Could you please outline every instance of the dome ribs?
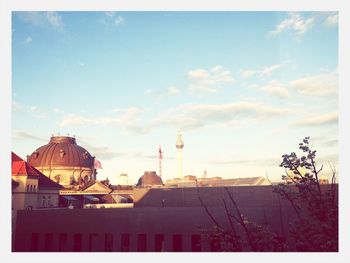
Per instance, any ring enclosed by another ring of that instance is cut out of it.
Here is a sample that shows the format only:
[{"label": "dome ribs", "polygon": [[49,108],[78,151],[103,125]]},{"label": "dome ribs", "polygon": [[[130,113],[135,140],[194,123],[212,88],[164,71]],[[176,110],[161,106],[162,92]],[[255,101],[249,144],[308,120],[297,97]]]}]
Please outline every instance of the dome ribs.
[{"label": "dome ribs", "polygon": [[[89,168],[93,167],[93,158],[89,152],[84,148],[78,145],[73,137],[59,136],[55,137],[51,137],[50,142],[45,145],[40,147],[29,156],[28,160],[30,164],[36,167],[40,167],[42,169],[45,167],[70,167]],[[39,153],[36,159],[34,155],[37,151]],[[84,158],[84,153],[87,152],[87,158]],[[61,150],[65,153],[60,155]]]}]

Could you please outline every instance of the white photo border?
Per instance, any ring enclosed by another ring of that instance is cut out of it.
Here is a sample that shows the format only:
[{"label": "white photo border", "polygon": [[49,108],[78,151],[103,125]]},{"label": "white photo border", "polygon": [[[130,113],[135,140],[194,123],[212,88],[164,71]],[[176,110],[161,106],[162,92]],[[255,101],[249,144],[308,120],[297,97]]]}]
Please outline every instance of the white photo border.
[{"label": "white photo border", "polygon": [[[350,85],[349,76],[350,61],[349,42],[350,8],[346,9],[346,1],[335,0],[331,1],[318,0],[320,1],[305,0],[300,2],[294,1],[249,0],[232,3],[226,0],[206,1],[187,0],[167,1],[155,0],[145,1],[125,0],[121,1],[101,0],[54,0],[46,1],[0,0],[0,37],[1,41],[0,52],[0,111],[1,125],[0,148],[0,169],[1,207],[0,226],[0,256],[1,262],[99,262],[110,262],[126,260],[130,262],[138,261],[147,262],[177,262],[181,260],[187,261],[216,262],[234,261],[242,262],[346,262],[350,257],[350,237],[349,216],[350,188],[349,162],[347,158],[350,154],[349,107],[350,103],[346,100],[350,99],[349,89]],[[339,235],[340,239],[339,248],[339,253],[11,253],[11,189],[10,185],[11,161],[10,153],[11,149],[11,111],[12,107],[11,82],[11,11],[109,11],[107,10],[130,11],[278,11],[339,11],[339,111],[340,115],[339,122],[339,196],[340,200]]]}]

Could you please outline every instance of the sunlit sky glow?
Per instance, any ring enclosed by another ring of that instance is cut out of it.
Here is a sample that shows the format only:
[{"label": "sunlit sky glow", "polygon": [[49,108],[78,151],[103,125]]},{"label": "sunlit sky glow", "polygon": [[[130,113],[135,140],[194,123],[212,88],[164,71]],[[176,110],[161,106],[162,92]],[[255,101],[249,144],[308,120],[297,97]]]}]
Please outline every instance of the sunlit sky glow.
[{"label": "sunlit sky glow", "polygon": [[178,130],[182,129],[184,144],[184,174],[202,176],[205,169],[208,176],[240,177],[269,175],[272,180],[279,180],[284,171],[278,167],[282,154],[297,151],[298,143],[306,136],[310,136],[314,148],[318,150],[319,164],[331,162],[338,166],[338,12],[304,12],[300,13],[278,12],[14,12],[12,18],[12,78],[13,112],[12,116],[13,150],[23,158],[48,141],[51,135],[75,135],[78,142],[101,161],[103,169],[98,171],[100,180],[106,177],[117,183],[117,175],[127,172],[133,184],[147,170],[158,171],[158,145],[162,145],[164,154],[163,165],[163,179],[177,177],[177,151],[175,144]]}]

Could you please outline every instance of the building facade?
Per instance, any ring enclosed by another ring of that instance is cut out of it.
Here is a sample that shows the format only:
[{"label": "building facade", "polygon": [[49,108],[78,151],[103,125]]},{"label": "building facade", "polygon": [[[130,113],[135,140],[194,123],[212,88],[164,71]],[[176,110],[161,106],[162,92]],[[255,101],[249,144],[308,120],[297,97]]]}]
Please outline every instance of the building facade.
[{"label": "building facade", "polygon": [[62,187],[58,184],[54,182],[49,179],[39,171],[30,165],[14,153],[12,153],[12,181],[17,185],[12,190],[12,210],[33,209],[43,208],[50,207],[58,207],[59,195],[59,191]]}]

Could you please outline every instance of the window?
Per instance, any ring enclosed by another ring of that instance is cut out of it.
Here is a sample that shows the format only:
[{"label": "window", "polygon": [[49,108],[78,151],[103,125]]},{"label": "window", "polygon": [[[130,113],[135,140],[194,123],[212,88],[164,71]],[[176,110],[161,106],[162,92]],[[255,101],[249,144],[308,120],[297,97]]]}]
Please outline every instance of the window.
[{"label": "window", "polygon": [[29,192],[29,185],[26,186],[26,191]]},{"label": "window", "polygon": [[113,234],[109,233],[106,233],[105,236],[105,251],[108,252],[112,252],[113,250]]},{"label": "window", "polygon": [[182,250],[182,235],[175,234],[174,236],[173,234],[173,251],[176,252],[181,252]]},{"label": "window", "polygon": [[47,204],[50,208],[51,204],[51,196],[48,196]]},{"label": "window", "polygon": [[160,234],[156,234],[155,237],[155,250],[156,252],[160,252],[164,251],[164,235]]},{"label": "window", "polygon": [[96,249],[98,234],[96,233],[90,233],[89,236],[89,251],[97,251],[97,247]]},{"label": "window", "polygon": [[210,239],[210,247],[212,252],[219,252],[220,250],[220,241],[217,237],[213,237],[213,235]]},{"label": "window", "polygon": [[33,190],[32,185],[30,185],[30,192],[34,191]]},{"label": "window", "polygon": [[74,234],[74,251],[76,252],[80,252],[82,248],[82,234]]},{"label": "window", "polygon": [[195,252],[200,252],[201,250],[201,239],[200,235],[192,235],[191,238],[191,243],[192,251]]},{"label": "window", "polygon": [[36,191],[36,185],[34,185],[33,190],[35,193]]},{"label": "window", "polygon": [[45,207],[46,205],[46,198],[44,195],[42,198],[42,207]]},{"label": "window", "polygon": [[65,233],[60,233],[59,236],[59,251],[66,251],[67,249],[67,234]]},{"label": "window", "polygon": [[138,238],[137,249],[138,252],[146,252],[147,250],[147,235],[145,234],[138,234]]},{"label": "window", "polygon": [[51,233],[46,233],[45,236],[44,251],[52,251],[53,238],[53,234]]},{"label": "window", "polygon": [[31,251],[38,251],[39,239],[39,233],[32,233],[31,240]]},{"label": "window", "polygon": [[129,234],[122,234],[121,237],[121,252],[128,252],[130,249],[130,239]]}]

